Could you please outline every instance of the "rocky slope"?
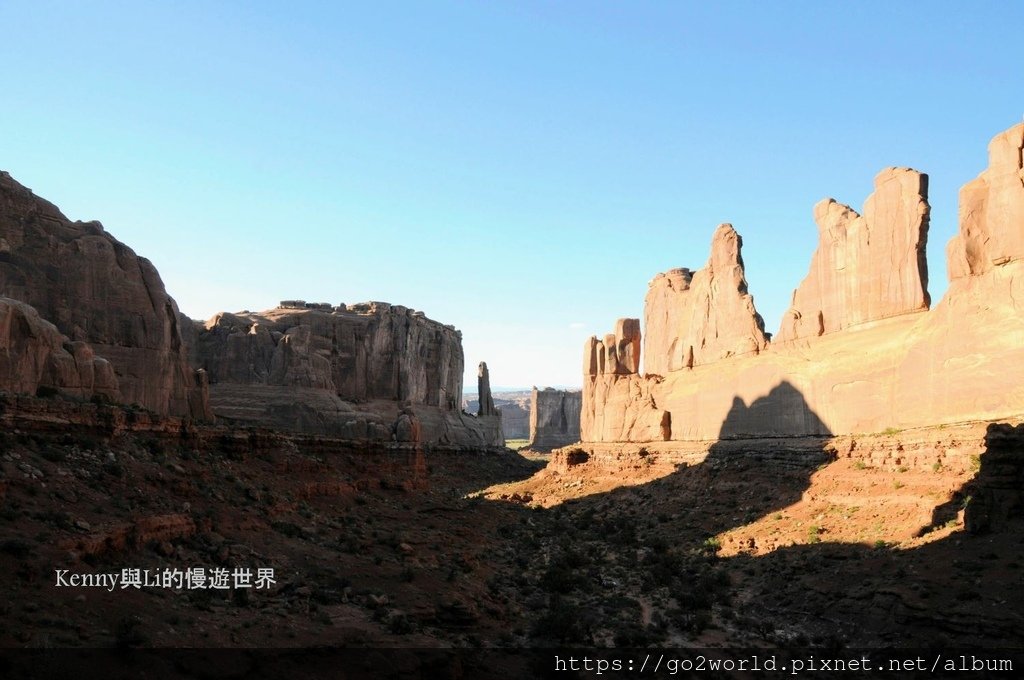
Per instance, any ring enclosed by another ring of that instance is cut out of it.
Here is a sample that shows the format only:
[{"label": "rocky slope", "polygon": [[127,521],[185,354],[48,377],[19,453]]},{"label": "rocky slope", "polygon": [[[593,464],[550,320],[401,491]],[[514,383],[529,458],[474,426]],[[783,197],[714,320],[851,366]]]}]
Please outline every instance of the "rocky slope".
[{"label": "rocky slope", "polygon": [[[941,646],[985,651],[1016,645],[1024,631],[1024,589],[1011,587],[1020,580],[1021,426],[954,426],[898,435],[673,444],[660,453],[638,445],[605,444],[559,451],[545,470],[516,455],[424,455],[418,446],[394,442],[384,447],[348,440],[193,424],[106,404],[0,395],[0,569],[9,576],[0,587],[0,646],[47,648],[32,663],[58,657],[53,647],[87,647],[94,656],[115,649],[123,665],[128,647],[213,647],[222,661],[228,647],[359,647],[375,674],[439,676],[389,648],[509,648],[569,646],[786,647],[821,655],[842,647]],[[267,590],[54,588],[52,570],[119,574],[125,569],[273,567],[276,582]],[[172,677],[235,674],[262,662],[251,648],[239,659],[209,669],[176,650]],[[155,678],[167,659],[156,654]]]},{"label": "rocky slope", "polygon": [[[665,371],[637,374],[635,357],[625,364],[608,359],[627,338],[620,334],[587,341],[584,352],[584,391],[581,439],[586,442],[693,440],[857,434],[978,420],[991,421],[1024,413],[1024,313],[1024,251],[1020,234],[1024,233],[1021,149],[1024,126],[1019,125],[992,141],[989,168],[961,191],[961,231],[949,246],[951,285],[941,302],[929,312],[923,261],[927,226],[926,177],[907,168],[882,171],[862,217],[833,202],[818,203],[820,241],[808,277],[797,291],[778,338],[768,347],[760,343],[756,315],[745,289],[737,246],[728,283],[716,290],[729,303],[716,305],[694,327],[690,289],[681,284],[716,277],[716,253],[728,252],[722,228],[714,236],[710,265],[691,276],[676,270],[653,280],[645,317],[655,338],[645,343],[644,364]],[[616,328],[629,328],[628,342],[639,342],[637,320],[619,320]],[[712,351],[705,360],[696,346]]]}]

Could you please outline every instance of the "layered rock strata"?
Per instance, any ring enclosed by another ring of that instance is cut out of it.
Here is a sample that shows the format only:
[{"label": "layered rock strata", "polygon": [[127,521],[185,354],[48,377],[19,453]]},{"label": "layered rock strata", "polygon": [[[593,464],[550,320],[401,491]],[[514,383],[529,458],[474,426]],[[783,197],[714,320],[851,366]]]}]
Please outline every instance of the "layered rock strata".
[{"label": "layered rock strata", "polygon": [[463,362],[460,332],[406,307],[379,302],[336,306],[288,300],[279,307],[259,313],[220,313],[204,323],[193,322],[188,341],[191,361],[209,375],[211,407],[217,416],[231,422],[349,438],[385,441],[395,439],[470,446],[500,446],[504,444],[497,412],[473,417],[461,411]]},{"label": "layered rock strata", "polygon": [[[71,222],[52,204],[36,196],[5,173],[0,173],[0,295],[29,304],[73,343],[87,343],[94,354],[108,360],[115,373],[121,398],[162,415],[188,416],[202,421],[210,418],[202,379],[188,364],[181,333],[178,306],[166,292],[159,275],[151,263],[105,232],[100,222]],[[109,385],[100,390],[111,394]]]},{"label": "layered rock strata", "polygon": [[580,420],[582,405],[582,394],[578,391],[557,390],[549,387],[539,391],[535,386],[531,394],[530,417],[530,437],[529,448],[538,451],[546,451],[578,441],[580,436]]},{"label": "layered rock strata", "polygon": [[[991,421],[1024,414],[1024,171],[1021,159],[1024,125],[1019,125],[992,140],[989,168],[961,191],[960,232],[948,248],[951,285],[940,303],[928,312],[927,274],[923,263],[928,224],[927,177],[910,169],[883,170],[861,216],[830,200],[816,206],[820,241],[809,275],[797,291],[775,342],[754,352],[712,355],[702,364],[695,344],[677,341],[690,333],[665,333],[665,328],[684,328],[692,306],[686,300],[701,272],[673,271],[653,281],[645,317],[655,338],[645,341],[645,375],[608,372],[608,344],[591,337],[585,346],[581,440],[588,442],[649,442],[860,434],[971,421]],[[703,347],[743,346],[752,340],[749,324],[734,324]]]}]

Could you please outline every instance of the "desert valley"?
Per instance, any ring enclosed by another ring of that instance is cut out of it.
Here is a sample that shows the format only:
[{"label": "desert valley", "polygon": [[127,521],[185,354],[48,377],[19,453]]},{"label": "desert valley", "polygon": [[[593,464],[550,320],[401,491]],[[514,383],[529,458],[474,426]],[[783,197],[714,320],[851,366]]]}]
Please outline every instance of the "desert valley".
[{"label": "desert valley", "polygon": [[[819,244],[776,334],[769,333],[747,286],[739,229],[725,223],[710,233],[710,256],[701,268],[653,272],[641,317],[615,320],[612,333],[583,342],[580,392],[538,389],[495,402],[487,363],[480,363],[474,403],[464,405],[462,332],[399,303],[282,301],[274,310],[222,312],[202,322],[184,316],[153,265],[95,222],[75,222],[6,173],[0,175],[0,567],[0,643],[6,648],[252,648],[333,647],[374,649],[373,667],[400,676],[417,670],[380,649],[733,648],[838,650],[868,648],[1019,649],[1024,630],[1024,125],[1017,124],[992,138],[987,169],[959,192],[959,232],[946,247],[950,286],[937,302],[928,293],[929,177],[908,167],[881,170],[861,212],[829,198],[813,206]],[[64,587],[66,576],[192,569],[273,571],[268,587]],[[505,448],[506,438],[530,440],[520,452]]]}]

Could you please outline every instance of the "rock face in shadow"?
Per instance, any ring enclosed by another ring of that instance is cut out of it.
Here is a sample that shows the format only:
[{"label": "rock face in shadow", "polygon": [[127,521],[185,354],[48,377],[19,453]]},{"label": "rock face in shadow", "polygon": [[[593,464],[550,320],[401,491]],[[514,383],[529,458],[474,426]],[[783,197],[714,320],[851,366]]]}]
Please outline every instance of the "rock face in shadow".
[{"label": "rock face in shadow", "polygon": [[407,419],[414,418],[418,425],[420,442],[466,446],[502,446],[503,442],[498,412],[473,417],[461,411],[463,362],[460,332],[406,307],[379,302],[336,306],[287,300],[277,308],[258,313],[219,313],[204,324],[194,322],[188,339],[191,363],[204,369],[209,377],[211,402],[214,413],[226,421],[349,438],[387,441],[396,438],[400,419],[403,436],[409,436]]},{"label": "rock face in shadow", "polygon": [[819,228],[819,245],[812,258],[810,272],[793,295],[792,305],[785,315],[775,343],[823,335],[867,322],[928,309],[926,248],[929,217],[926,175],[907,168],[888,168],[877,175],[874,182],[875,190],[865,203],[863,216],[832,199],[821,200],[814,208],[814,218]]},{"label": "rock face in shadow", "polygon": [[503,445],[499,415],[490,400],[488,412],[474,418],[461,412],[463,358],[460,333],[407,308],[381,303],[340,306],[291,300],[263,314],[219,314],[203,325],[181,315],[152,264],[106,233],[98,222],[71,222],[53,205],[37,197],[4,173],[0,173],[0,348],[0,389],[20,394],[61,394],[82,398],[98,397],[145,407],[157,415],[182,417],[190,421],[211,421],[217,411],[230,423],[265,426],[362,440],[486,447]]},{"label": "rock face in shadow", "polygon": [[538,451],[547,451],[579,441],[582,394],[578,391],[557,390],[549,387],[539,391],[535,386],[532,391],[530,410],[530,439],[529,448]]},{"label": "rock face in shadow", "polygon": [[755,354],[763,350],[768,344],[762,317],[756,312],[752,296],[748,294],[741,252],[742,240],[731,224],[721,224],[713,234],[710,258],[704,268],[696,272],[683,268],[674,269],[656,276],[650,283],[644,306],[645,337],[644,342],[644,370],[646,374],[664,375],[669,372],[711,363],[732,356]]},{"label": "rock face in shadow", "polygon": [[980,468],[976,477],[967,484],[964,490],[965,510],[965,523],[967,530],[973,533],[984,533],[1001,529],[1010,522],[1024,518],[1024,425],[1013,425],[1006,423],[991,423],[985,437],[986,451],[980,458]]},{"label": "rock face in shadow", "polygon": [[[990,146],[990,167],[961,191],[960,233],[949,245],[951,285],[942,300],[929,312],[924,261],[928,216],[926,176],[908,169],[888,169],[879,174],[863,217],[831,200],[819,203],[815,210],[822,236],[809,275],[798,290],[776,341],[755,353],[694,355],[662,330],[693,314],[687,297],[698,275],[677,269],[653,281],[644,316],[659,337],[644,344],[646,375],[609,372],[609,343],[590,338],[585,345],[581,439],[585,442],[640,442],[714,440],[739,404],[759,404],[757,417],[741,418],[750,425],[733,437],[793,437],[859,434],[961,422],[999,420],[1024,413],[1024,174],[1021,159],[1024,125],[998,135]],[[816,418],[807,418],[776,390],[785,385],[799,393]],[[720,347],[748,333],[705,340],[704,347]],[[746,289],[729,284],[727,299],[735,300]]]},{"label": "rock face in shadow", "polygon": [[0,173],[0,295],[28,304],[74,343],[87,343],[95,354],[108,360],[116,375],[122,401],[136,403],[161,415],[185,416],[202,421],[211,418],[203,391],[204,380],[189,367],[179,325],[179,312],[153,265],[104,231],[99,222],[71,222],[52,204],[37,197],[5,173]]},{"label": "rock face in shadow", "polygon": [[792,432],[797,432],[812,436],[826,437],[833,435],[827,426],[808,404],[801,392],[788,382],[783,381],[763,396],[753,400],[748,404],[738,397],[734,397],[733,402],[722,424],[717,439],[741,439],[763,437],[765,432],[774,434]]},{"label": "rock face in shadow", "polygon": [[497,413],[491,391],[489,373],[486,362],[480,362],[478,366],[478,398],[479,402],[478,415],[485,416],[489,416],[496,415]]},{"label": "rock face in shadow", "polygon": [[41,318],[32,306],[7,298],[0,298],[0,384],[6,390],[19,394],[36,394],[59,393],[82,398],[101,396],[115,402],[122,400],[113,366],[105,359],[95,356],[87,342],[70,342],[53,324]]},{"label": "rock face in shadow", "polygon": [[530,432],[530,403],[529,399],[515,398],[500,399],[496,399],[496,406],[501,413],[502,430],[506,439],[528,439]]},{"label": "rock face in shadow", "polygon": [[948,502],[934,508],[931,523],[923,528],[920,533],[924,534],[955,520],[962,513],[965,527],[969,532],[977,534],[1005,530],[1008,524],[1024,519],[1024,424],[988,423],[984,439],[984,450],[974,458],[978,465],[975,476],[953,494]]}]

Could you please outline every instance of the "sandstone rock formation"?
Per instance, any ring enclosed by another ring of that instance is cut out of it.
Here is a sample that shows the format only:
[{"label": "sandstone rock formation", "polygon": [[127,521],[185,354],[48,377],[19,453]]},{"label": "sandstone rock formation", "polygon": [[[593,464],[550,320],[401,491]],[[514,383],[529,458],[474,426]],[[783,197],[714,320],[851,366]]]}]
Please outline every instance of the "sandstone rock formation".
[{"label": "sandstone rock formation", "polygon": [[983,274],[995,267],[1024,256],[1024,161],[1024,124],[1020,124],[994,137],[989,146],[989,166],[979,177],[965,185],[960,192],[960,234],[949,242],[947,250],[947,264],[951,281],[968,276]]},{"label": "sandstone rock formation", "polygon": [[347,401],[383,399],[454,408],[460,396],[463,365],[460,333],[453,328],[431,321],[407,308],[380,302],[351,305],[344,311],[280,307],[260,313],[221,313],[194,328],[194,343],[189,349],[193,363],[207,370],[211,384],[242,384],[291,386],[326,390]]},{"label": "sandstone rock formation", "polygon": [[334,307],[289,300],[285,305],[261,313],[220,313],[204,323],[194,322],[186,335],[191,362],[206,371],[213,412],[226,421],[357,439],[386,440],[412,436],[417,425],[422,442],[460,445],[503,446],[498,414],[473,417],[461,413],[463,361],[460,332],[405,307],[375,302]]},{"label": "sandstone rock formation", "polygon": [[168,296],[154,265],[105,232],[99,222],[70,222],[54,205],[37,197],[5,173],[0,173],[0,295],[27,303],[73,342],[87,342],[94,353],[109,361],[117,378],[121,398],[128,403],[136,403],[160,414],[188,416],[197,419],[209,419],[211,415],[204,407],[203,381],[188,365],[179,325],[179,313],[175,301]]},{"label": "sandstone rock formation", "polygon": [[529,439],[530,423],[530,400],[519,396],[509,395],[504,398],[495,398],[495,405],[501,414],[502,431],[506,439]]},{"label": "sandstone rock formation", "polygon": [[603,341],[594,336],[586,342],[584,360],[584,374],[592,376],[597,375],[630,375],[638,373],[640,358],[640,324],[638,319],[621,318],[617,320],[614,333],[605,334]]},{"label": "sandstone rock formation", "polygon": [[486,362],[480,362],[478,366],[478,396],[479,404],[478,415],[487,416],[496,415],[497,412],[495,406],[491,391],[489,373]]},{"label": "sandstone rock formation", "polygon": [[674,269],[658,275],[650,282],[644,309],[644,370],[646,374],[664,375],[668,372],[710,363],[732,356],[759,353],[768,343],[762,317],[755,310],[752,296],[748,294],[741,252],[742,239],[730,224],[722,224],[715,231],[711,246],[711,255],[704,269],[694,272],[684,268]]},{"label": "sandstone rock formation", "polygon": [[831,199],[822,200],[814,207],[814,217],[819,229],[819,245],[812,258],[810,272],[793,295],[792,305],[784,317],[776,342],[815,337],[867,322],[928,309],[926,248],[929,214],[927,199],[928,176],[907,168],[887,168],[874,178],[875,191],[865,203],[863,216]]},{"label": "sandstone rock formation", "polygon": [[395,440],[401,442],[418,443],[422,442],[422,430],[420,422],[410,404],[406,404],[401,411],[395,425]]},{"label": "sandstone rock formation", "polygon": [[578,391],[557,390],[549,387],[541,390],[534,387],[531,395],[530,418],[530,437],[529,448],[538,451],[547,451],[579,441],[582,394]]},{"label": "sandstone rock formation", "polygon": [[69,222],[54,205],[39,199],[4,173],[0,175],[0,297],[0,390],[29,395],[59,393],[86,399],[95,396],[145,407],[158,416],[181,416],[187,421],[212,421],[214,410],[224,415],[228,424],[257,425],[360,440],[484,447],[503,445],[499,415],[490,401],[488,413],[474,418],[460,412],[463,360],[460,332],[407,308],[376,302],[350,306],[290,299],[267,313],[219,314],[204,325],[181,315],[152,264],[106,233],[98,222]]},{"label": "sandstone rock formation", "polygon": [[[502,430],[506,439],[511,440],[528,440],[530,432],[530,411],[531,393],[527,391],[496,392],[492,391],[492,398],[496,409],[501,415]],[[479,400],[476,394],[468,393],[463,398],[462,407],[465,412],[473,414],[479,412]]]},{"label": "sandstone rock formation", "polygon": [[645,376],[608,373],[608,346],[591,337],[585,345],[581,439],[586,442],[649,442],[861,434],[969,421],[990,421],[1024,414],[1024,228],[1021,150],[1024,145],[1024,126],[1018,126],[992,140],[989,168],[961,191],[961,232],[949,246],[951,284],[944,298],[929,312],[924,255],[928,217],[926,176],[908,169],[883,170],[862,217],[829,200],[816,207],[822,238],[808,277],[799,288],[776,341],[754,353],[721,355],[702,364],[695,349],[693,364],[664,327],[681,327],[678,320],[690,312],[686,297],[698,276],[679,269],[653,281],[645,317],[660,337],[645,343]]},{"label": "sandstone rock formation", "polygon": [[[650,387],[656,379],[644,380],[638,374],[641,337],[638,319],[619,319],[616,323],[616,333],[606,335],[603,343],[596,336],[588,339],[584,346],[584,369],[581,414],[581,435],[594,441],[647,441],[668,439],[670,435],[670,416],[656,405]],[[624,355],[626,362],[619,361]]]},{"label": "sandstone rock formation", "polygon": [[109,362],[100,357],[96,357],[87,343],[70,341],[52,324],[40,317],[35,309],[28,305],[8,298],[0,298],[0,383],[6,391],[23,394],[46,394],[50,392],[85,398],[99,395],[113,401],[121,401],[117,379]]}]

